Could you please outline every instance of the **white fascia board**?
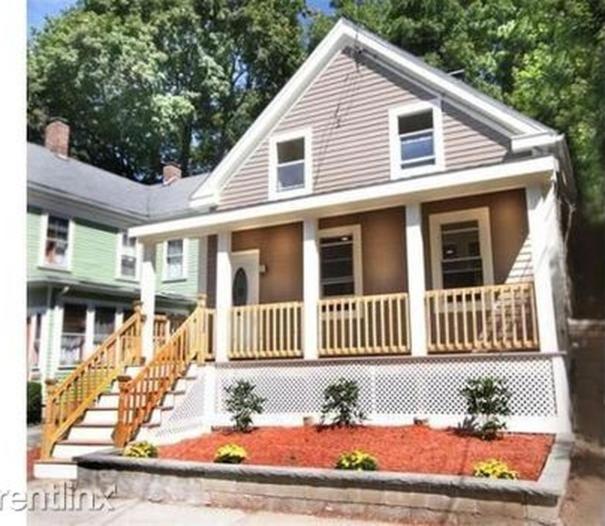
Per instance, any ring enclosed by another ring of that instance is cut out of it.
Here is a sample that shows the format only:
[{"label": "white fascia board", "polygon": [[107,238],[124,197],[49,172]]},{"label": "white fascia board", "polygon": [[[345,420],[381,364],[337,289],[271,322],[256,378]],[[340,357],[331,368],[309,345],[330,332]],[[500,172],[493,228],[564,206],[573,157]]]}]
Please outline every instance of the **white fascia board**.
[{"label": "white fascia board", "polygon": [[408,73],[425,82],[430,86],[437,88],[442,91],[444,96],[460,100],[482,113],[490,116],[505,125],[524,134],[548,131],[545,127],[538,123],[534,125],[519,117],[510,109],[474,92],[471,88],[442,73],[438,73],[421,60],[390,44],[370,32],[357,27],[349,23],[343,23],[343,29],[356,44],[371,50],[396,65],[402,68]]},{"label": "white fascia board", "polygon": [[553,134],[549,132],[542,133],[539,133],[515,136],[511,138],[511,148],[514,153],[530,150],[533,148],[552,146],[563,140],[563,136],[558,134]]},{"label": "white fascia board", "polygon": [[347,46],[358,46],[369,50],[395,67],[400,68],[409,76],[435,89],[444,96],[460,103],[520,134],[553,133],[538,123],[532,124],[519,116],[511,109],[478,93],[473,89],[436,70],[412,55],[399,49],[373,34],[341,18],[303,64],[274,98],[215,169],[205,182],[193,194],[190,200],[190,207],[195,208],[217,204],[222,185],[248,156],[262,139],[266,137],[286,110],[296,101],[317,75],[329,62],[336,53]]},{"label": "white fascia board", "polygon": [[558,161],[553,155],[543,157],[439,174],[434,174],[390,182],[378,185],[311,196],[207,214],[181,219],[134,227],[129,229],[129,236],[159,240],[174,236],[195,236],[211,234],[221,231],[255,227],[273,223],[296,221],[320,215],[336,215],[347,212],[357,206],[359,210],[415,202],[493,191],[499,185],[499,189],[522,185],[530,178],[550,178],[553,172],[558,170]]},{"label": "white fascia board", "polygon": [[344,31],[345,23],[341,18],[311,54],[308,58],[279,92],[219,164],[201,187],[191,196],[190,207],[196,207],[216,203],[221,185],[225,180],[249,154],[257,144],[261,140],[268,134],[283,111],[293,104],[315,76],[329,61],[332,56],[343,47],[346,36]]}]

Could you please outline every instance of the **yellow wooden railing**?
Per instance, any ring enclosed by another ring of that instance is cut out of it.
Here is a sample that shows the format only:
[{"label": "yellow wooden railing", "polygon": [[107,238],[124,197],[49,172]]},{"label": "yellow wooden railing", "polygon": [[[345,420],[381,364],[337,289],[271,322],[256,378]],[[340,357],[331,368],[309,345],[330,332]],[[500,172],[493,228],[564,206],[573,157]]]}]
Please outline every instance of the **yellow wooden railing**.
[{"label": "yellow wooden railing", "polygon": [[408,352],[409,319],[408,312],[408,298],[406,293],[357,296],[319,300],[319,356],[333,356],[379,354],[399,354]]},{"label": "yellow wooden railing", "polygon": [[231,309],[230,318],[231,341],[229,357],[233,359],[254,359],[302,357],[302,302],[283,302],[278,303],[239,306]]},{"label": "yellow wooden railing", "polygon": [[456,352],[533,349],[538,348],[539,344],[533,282],[426,291],[427,342],[429,352]]},{"label": "yellow wooden railing", "polygon": [[164,345],[158,349],[152,360],[144,366],[134,378],[123,376],[118,377],[120,392],[118,408],[118,420],[114,434],[114,443],[121,448],[134,438],[140,427],[147,420],[177,379],[183,375],[195,358],[198,364],[202,364],[209,356],[211,332],[214,311],[206,308],[205,298],[200,300],[194,311],[172,335]]},{"label": "yellow wooden railing", "polygon": [[134,314],[120,327],[102,343],[92,355],[80,364],[59,385],[53,380],[47,380],[47,395],[41,449],[41,459],[48,459],[51,455],[53,447],[94,402],[99,395],[109,388],[110,384],[126,366],[140,363],[141,351],[141,331],[144,318],[141,312],[141,304],[137,302]]}]

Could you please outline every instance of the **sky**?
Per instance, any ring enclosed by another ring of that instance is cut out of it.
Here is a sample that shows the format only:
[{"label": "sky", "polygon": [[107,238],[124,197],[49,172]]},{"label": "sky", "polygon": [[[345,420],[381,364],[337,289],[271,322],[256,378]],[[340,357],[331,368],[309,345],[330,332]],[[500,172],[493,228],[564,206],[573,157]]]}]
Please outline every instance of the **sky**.
[{"label": "sky", "polygon": [[[40,28],[42,25],[46,16],[54,16],[60,13],[61,10],[74,4],[76,0],[27,0],[27,22],[28,28]],[[307,0],[307,5],[312,8],[318,9],[324,11],[330,11],[330,0]]]}]

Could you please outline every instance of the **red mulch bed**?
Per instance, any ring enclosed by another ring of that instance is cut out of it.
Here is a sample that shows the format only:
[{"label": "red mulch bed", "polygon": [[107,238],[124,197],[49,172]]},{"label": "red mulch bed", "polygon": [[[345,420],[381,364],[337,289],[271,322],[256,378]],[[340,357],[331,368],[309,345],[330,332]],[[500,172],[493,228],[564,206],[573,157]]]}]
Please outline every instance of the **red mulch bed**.
[{"label": "red mulch bed", "polygon": [[35,448],[27,450],[27,480],[33,479],[33,466],[35,462],[39,459],[40,455],[40,448]]},{"label": "red mulch bed", "polygon": [[160,447],[159,457],[173,459],[212,462],[217,448],[228,443],[235,443],[245,448],[249,455],[245,464],[333,468],[338,457],[343,452],[360,449],[376,457],[381,471],[389,471],[465,475],[472,475],[474,462],[494,458],[501,459],[523,479],[537,480],[543,467],[553,442],[553,435],[525,434],[505,434],[502,438],[492,441],[483,441],[475,437],[461,436],[454,430],[433,429],[423,426],[387,427],[366,426],[350,429],[337,428],[321,429],[309,426],[289,428],[279,427],[258,428],[249,433],[239,433],[228,431],[218,431],[172,445]]}]

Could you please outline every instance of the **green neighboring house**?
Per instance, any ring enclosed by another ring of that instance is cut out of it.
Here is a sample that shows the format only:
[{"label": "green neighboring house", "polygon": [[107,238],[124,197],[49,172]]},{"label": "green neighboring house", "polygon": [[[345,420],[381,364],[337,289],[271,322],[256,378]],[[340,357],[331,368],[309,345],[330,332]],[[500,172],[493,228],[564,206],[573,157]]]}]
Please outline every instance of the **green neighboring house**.
[{"label": "green neighboring house", "polygon": [[[153,219],[175,218],[187,210],[189,197],[204,180],[204,176],[181,179],[178,167],[171,165],[165,167],[162,181],[155,185],[144,185],[68,157],[69,127],[60,121],[55,121],[47,127],[46,146],[28,144],[27,276],[28,284],[27,311],[27,343],[28,373],[30,380],[62,377],[90,354],[132,311],[132,303],[140,296],[139,281],[142,247],[125,233],[128,227]],[[158,277],[156,305],[158,312],[171,318],[181,317],[186,314],[198,294],[206,289],[205,266],[198,263],[205,260],[205,239],[179,238],[155,245],[155,254]]]}]

